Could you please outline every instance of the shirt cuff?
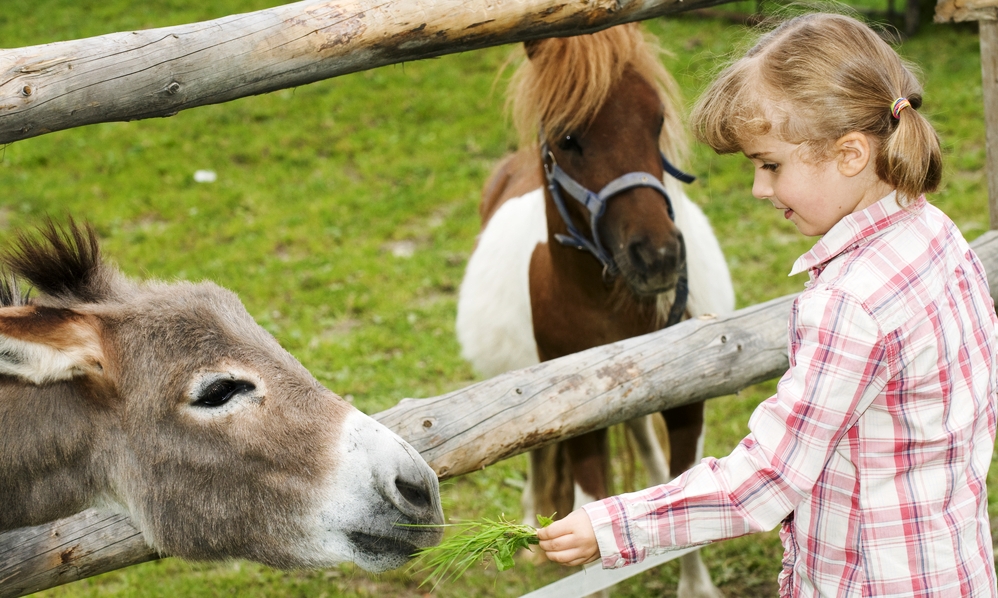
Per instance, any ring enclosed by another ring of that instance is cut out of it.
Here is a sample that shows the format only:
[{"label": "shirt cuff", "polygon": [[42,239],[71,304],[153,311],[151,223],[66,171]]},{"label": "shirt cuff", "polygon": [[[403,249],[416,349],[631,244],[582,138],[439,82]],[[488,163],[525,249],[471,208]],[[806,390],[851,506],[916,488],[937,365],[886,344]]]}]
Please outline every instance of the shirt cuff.
[{"label": "shirt cuff", "polygon": [[[633,547],[622,546],[618,541],[628,536],[621,531],[626,527],[626,515],[624,503],[617,497],[612,497],[599,501],[587,504],[582,507],[589,517],[595,534],[600,554],[601,564],[604,569],[612,569],[639,562],[643,557],[643,550],[640,558]],[[630,559],[625,553],[632,555]]]}]

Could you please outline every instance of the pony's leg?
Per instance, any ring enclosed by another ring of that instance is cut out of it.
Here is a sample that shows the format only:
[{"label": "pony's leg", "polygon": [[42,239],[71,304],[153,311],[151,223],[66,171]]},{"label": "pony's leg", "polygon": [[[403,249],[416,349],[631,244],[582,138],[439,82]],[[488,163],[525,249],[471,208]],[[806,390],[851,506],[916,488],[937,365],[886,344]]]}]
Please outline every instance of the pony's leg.
[{"label": "pony's leg", "polygon": [[[574,483],[574,510],[586,503],[605,498],[609,495],[608,475],[609,471],[609,452],[608,429],[601,429],[578,436],[563,442],[567,447],[572,476]],[[558,513],[563,516],[568,513]]]},{"label": "pony's leg", "polygon": [[[670,455],[670,469],[678,475],[702,459],[703,447],[703,424],[704,402],[669,409],[663,412],[669,437]],[[698,551],[680,557],[680,580],[678,590],[678,598],[721,598],[724,596],[713,584]]]},{"label": "pony's leg", "polygon": [[[584,434],[564,442],[567,447],[572,475],[575,482],[574,487],[575,495],[573,509],[577,509],[586,503],[605,498],[609,495],[609,436],[607,428]],[[609,598],[610,594],[609,588],[585,596],[585,598]],[[597,561],[585,567],[600,567],[601,563]]]},{"label": "pony's leg", "polygon": [[662,485],[670,480],[670,468],[658,437],[654,428],[653,416],[650,415],[629,420],[625,424],[637,449],[638,456],[647,472],[647,486]]},{"label": "pony's leg", "polygon": [[[524,525],[538,526],[537,514],[548,516],[556,512],[561,516],[567,515],[572,495],[572,481],[566,447],[561,443],[555,443],[530,452],[528,456],[527,480],[521,498]],[[531,561],[538,563],[546,560],[542,550],[529,551]]]},{"label": "pony's leg", "polygon": [[553,444],[531,451],[528,455],[527,481],[521,499],[521,504],[523,512],[523,523],[528,525],[537,526],[536,514],[551,514],[547,509],[552,508],[556,488],[562,472],[559,462],[559,452],[557,444]]}]

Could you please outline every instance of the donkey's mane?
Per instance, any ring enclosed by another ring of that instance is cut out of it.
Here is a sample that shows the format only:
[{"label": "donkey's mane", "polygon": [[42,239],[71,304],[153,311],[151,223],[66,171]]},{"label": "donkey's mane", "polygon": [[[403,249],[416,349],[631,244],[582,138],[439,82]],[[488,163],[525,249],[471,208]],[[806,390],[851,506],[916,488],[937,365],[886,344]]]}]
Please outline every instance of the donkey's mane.
[{"label": "donkey's mane", "polygon": [[680,121],[678,86],[659,60],[663,50],[634,23],[610,28],[593,34],[526,42],[530,59],[524,61],[513,76],[509,97],[522,148],[536,142],[539,124],[549,136],[559,137],[588,124],[606,101],[611,88],[629,65],[657,90],[665,108],[665,121],[659,143],[663,151],[671,160],[679,160],[685,149],[685,133]]},{"label": "donkey's mane", "polygon": [[[8,268],[12,275],[21,277],[42,293],[53,298],[86,302],[94,302],[107,297],[106,273],[103,266],[96,232],[90,224],[79,225],[71,220],[65,227],[59,227],[50,220],[38,229],[41,238],[19,233],[14,244],[0,256],[0,266]],[[6,291],[0,289],[0,295],[11,296],[18,285],[7,282]]]},{"label": "donkey's mane", "polygon": [[16,277],[6,272],[0,271],[0,307],[7,307],[20,306],[29,304],[29,294],[21,290]]}]

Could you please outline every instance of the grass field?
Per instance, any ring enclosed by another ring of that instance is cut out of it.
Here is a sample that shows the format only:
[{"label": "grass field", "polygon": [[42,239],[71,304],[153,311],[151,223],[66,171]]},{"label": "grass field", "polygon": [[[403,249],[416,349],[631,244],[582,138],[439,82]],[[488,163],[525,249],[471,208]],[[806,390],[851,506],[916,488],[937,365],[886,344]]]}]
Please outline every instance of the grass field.
[{"label": "grass field", "polygon": [[[95,223],[108,255],[128,274],[143,278],[213,280],[237,292],[255,318],[324,383],[369,414],[385,409],[404,397],[429,397],[470,384],[475,376],[460,358],[453,328],[456,292],[478,228],[477,204],[481,185],[497,160],[514,147],[515,136],[503,110],[505,78],[496,75],[514,47],[502,47],[363,72],[299,88],[183,112],[173,118],[89,126],[12,144],[0,150],[0,236],[69,214]],[[936,123],[946,150],[945,183],[931,200],[951,215],[970,240],[987,229],[984,136],[977,35],[973,28],[927,24],[898,50],[923,68],[926,91],[923,111]],[[801,290],[803,277],[787,278],[791,263],[812,245],[775,211],[750,196],[751,168],[745,158],[717,155],[695,146],[687,168],[700,177],[689,192],[711,219],[726,252],[740,307]],[[243,561],[198,565],[167,558],[49,591],[48,596],[424,596],[419,577],[401,571],[374,577],[348,565],[323,571],[281,572]],[[5,0],[0,16],[0,47],[16,47],[118,31],[192,22],[275,5],[268,0],[148,0]],[[745,28],[723,19],[683,16],[647,23],[671,54],[664,59],[690,100],[746,36]],[[730,596],[773,596],[782,551],[775,533],[723,542],[703,550],[716,582]],[[454,519],[517,513],[525,460],[521,456],[445,484],[442,490],[446,514]],[[458,583],[437,589],[433,596],[518,596],[570,571],[521,563],[509,573],[475,570]],[[749,413],[774,387],[768,383],[709,402],[706,453],[721,457],[744,436]],[[615,597],[674,596],[678,567],[673,563],[623,583]],[[217,172],[215,183],[196,184],[192,174],[202,168]],[[751,11],[753,3],[728,8]]]}]

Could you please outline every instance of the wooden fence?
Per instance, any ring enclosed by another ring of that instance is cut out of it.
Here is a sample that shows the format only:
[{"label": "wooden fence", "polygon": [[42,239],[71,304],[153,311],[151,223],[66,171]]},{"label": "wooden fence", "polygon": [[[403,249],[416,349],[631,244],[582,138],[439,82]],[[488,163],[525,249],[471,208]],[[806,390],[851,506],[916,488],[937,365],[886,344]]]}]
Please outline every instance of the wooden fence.
[{"label": "wooden fence", "polygon": [[0,144],[87,124],[169,116],[185,109],[301,85],[365,69],[537,38],[593,32],[613,25],[728,2],[724,0],[309,0],[190,25],[120,33],[0,51]]}]

